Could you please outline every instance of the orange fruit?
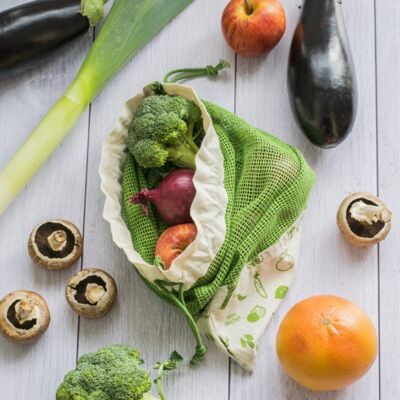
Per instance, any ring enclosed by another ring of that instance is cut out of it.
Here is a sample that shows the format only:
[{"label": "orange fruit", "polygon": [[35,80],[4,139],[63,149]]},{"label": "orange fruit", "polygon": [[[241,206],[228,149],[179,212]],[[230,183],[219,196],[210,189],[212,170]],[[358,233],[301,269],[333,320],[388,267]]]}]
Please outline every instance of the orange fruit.
[{"label": "orange fruit", "polygon": [[347,300],[339,297],[327,295],[322,295],[305,299],[292,307],[282,321],[278,331],[276,345],[277,353],[281,364],[286,371],[297,383],[313,391],[325,391],[342,389],[348,386],[363,376],[374,362],[377,352],[377,337],[375,329],[370,319],[358,306]]}]

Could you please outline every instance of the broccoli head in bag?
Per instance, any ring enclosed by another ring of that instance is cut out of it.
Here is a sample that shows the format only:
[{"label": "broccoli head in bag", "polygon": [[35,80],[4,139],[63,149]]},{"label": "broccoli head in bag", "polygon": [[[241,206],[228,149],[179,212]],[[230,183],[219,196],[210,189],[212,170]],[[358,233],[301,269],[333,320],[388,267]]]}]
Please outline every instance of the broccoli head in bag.
[{"label": "broccoli head in bag", "polygon": [[196,139],[204,132],[202,124],[202,116],[199,107],[194,103],[180,96],[162,95],[146,97],[140,104],[131,124],[128,139],[128,149],[142,167],[147,168],[161,167],[168,161],[181,168],[195,169],[195,157],[198,150]]}]

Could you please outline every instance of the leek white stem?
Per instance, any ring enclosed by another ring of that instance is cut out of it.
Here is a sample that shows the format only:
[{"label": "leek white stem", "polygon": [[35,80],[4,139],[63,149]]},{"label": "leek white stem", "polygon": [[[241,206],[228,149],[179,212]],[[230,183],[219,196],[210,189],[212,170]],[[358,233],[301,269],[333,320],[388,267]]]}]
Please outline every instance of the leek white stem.
[{"label": "leek white stem", "polygon": [[80,98],[74,89],[75,85],[73,84],[60,100],[56,103],[34,131],[33,131],[24,144],[15,154],[5,167],[0,173],[0,215],[4,212],[17,195],[36,173],[43,164],[46,161],[72,128],[88,104],[87,100]]}]

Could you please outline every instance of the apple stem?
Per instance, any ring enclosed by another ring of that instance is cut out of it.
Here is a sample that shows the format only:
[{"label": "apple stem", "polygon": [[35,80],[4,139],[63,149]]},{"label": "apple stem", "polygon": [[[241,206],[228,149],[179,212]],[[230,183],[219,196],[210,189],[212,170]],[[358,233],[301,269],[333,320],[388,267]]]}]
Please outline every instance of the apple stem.
[{"label": "apple stem", "polygon": [[254,10],[250,2],[250,0],[244,0],[245,4],[245,8],[247,15],[251,15],[252,14]]}]

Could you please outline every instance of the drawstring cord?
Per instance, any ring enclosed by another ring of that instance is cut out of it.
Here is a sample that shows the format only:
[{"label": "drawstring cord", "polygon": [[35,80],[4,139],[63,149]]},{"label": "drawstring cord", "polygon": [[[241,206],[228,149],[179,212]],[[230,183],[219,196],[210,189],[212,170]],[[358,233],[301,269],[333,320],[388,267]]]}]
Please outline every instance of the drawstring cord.
[{"label": "drawstring cord", "polygon": [[200,332],[195,321],[194,321],[193,317],[187,308],[186,303],[184,297],[184,293],[183,284],[179,284],[179,291],[175,290],[173,287],[177,285],[176,283],[169,282],[161,280],[156,280],[154,283],[157,287],[169,301],[182,311],[186,319],[188,324],[194,335],[196,343],[196,349],[195,353],[190,362],[190,364],[195,365],[199,364],[203,360],[205,355],[207,352],[207,347],[203,344]]},{"label": "drawstring cord", "polygon": [[209,65],[203,68],[188,68],[176,69],[171,71],[165,75],[164,79],[164,83],[176,83],[180,81],[202,77],[208,76],[213,77],[218,75],[220,71],[225,69],[230,68],[230,64],[226,61],[221,59],[219,63],[215,66]]}]

